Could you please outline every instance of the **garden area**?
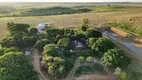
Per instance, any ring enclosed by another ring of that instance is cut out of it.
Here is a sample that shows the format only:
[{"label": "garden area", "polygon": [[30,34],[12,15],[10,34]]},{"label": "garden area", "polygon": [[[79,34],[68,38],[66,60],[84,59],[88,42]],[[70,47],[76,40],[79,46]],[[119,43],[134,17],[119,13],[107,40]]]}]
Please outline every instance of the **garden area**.
[{"label": "garden area", "polygon": [[[107,76],[109,75],[107,68],[109,68],[113,70],[115,70],[114,73],[117,79],[118,80],[127,80],[127,73],[122,70],[126,69],[129,64],[131,64],[131,59],[125,55],[124,51],[122,49],[118,49],[113,42],[109,39],[102,36],[102,33],[94,29],[89,26],[89,20],[85,18],[84,18],[79,26],[74,28],[69,29],[53,28],[48,28],[44,30],[41,32],[36,28],[32,27],[28,24],[23,24],[15,23],[11,22],[7,24],[6,30],[7,32],[0,42],[1,45],[0,50],[0,79],[3,80],[17,80],[15,79],[26,80],[39,80],[38,72],[35,71],[32,62],[30,58],[24,55],[25,53],[24,49],[29,48],[35,48],[42,53],[38,54],[41,55],[41,69],[43,69],[47,74],[55,79],[64,79],[70,75],[70,72],[71,75],[68,80],[74,77],[79,77],[83,75],[87,75],[94,74],[98,75]],[[94,58],[98,58],[97,62],[94,61]],[[73,69],[75,68],[75,69],[72,74],[72,69]],[[141,72],[137,72],[135,73],[140,73],[141,76]],[[20,78],[22,74],[22,79],[20,79]],[[15,76],[10,76],[10,75],[14,75]],[[23,63],[24,61],[24,64],[20,64]],[[79,66],[75,67],[77,65]]]}]

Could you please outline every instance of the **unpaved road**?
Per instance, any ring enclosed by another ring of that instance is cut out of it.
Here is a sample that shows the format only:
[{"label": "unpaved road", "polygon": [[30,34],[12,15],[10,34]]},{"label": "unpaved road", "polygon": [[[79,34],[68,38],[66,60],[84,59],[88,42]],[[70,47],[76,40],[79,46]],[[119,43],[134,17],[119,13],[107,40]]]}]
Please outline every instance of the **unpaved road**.
[{"label": "unpaved road", "polygon": [[32,58],[33,56],[33,64],[35,69],[39,74],[40,80],[48,80],[50,79],[47,79],[47,76],[46,78],[42,72],[41,73],[40,66],[40,57],[38,52],[40,52],[36,49],[33,49],[33,53],[32,51],[33,55]]}]

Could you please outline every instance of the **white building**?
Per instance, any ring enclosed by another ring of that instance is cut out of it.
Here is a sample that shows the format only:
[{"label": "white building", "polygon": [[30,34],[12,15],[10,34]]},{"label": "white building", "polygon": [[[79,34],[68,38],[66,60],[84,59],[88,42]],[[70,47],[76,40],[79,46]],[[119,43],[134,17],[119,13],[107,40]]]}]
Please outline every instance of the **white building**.
[{"label": "white building", "polygon": [[41,23],[40,25],[39,23],[37,29],[40,30],[44,30],[46,26],[45,24]]}]

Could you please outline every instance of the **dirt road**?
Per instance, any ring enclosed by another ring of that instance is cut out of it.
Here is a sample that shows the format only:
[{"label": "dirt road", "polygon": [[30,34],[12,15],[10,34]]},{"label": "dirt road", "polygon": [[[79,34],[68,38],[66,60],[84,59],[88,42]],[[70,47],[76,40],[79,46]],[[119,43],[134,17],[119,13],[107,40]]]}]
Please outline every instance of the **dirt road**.
[{"label": "dirt road", "polygon": [[33,49],[33,57],[32,55],[33,59],[33,63],[35,70],[39,73],[40,79],[41,80],[50,80],[48,79],[47,78],[47,76],[46,78],[42,72],[41,73],[40,66],[40,57],[38,52],[40,52],[36,49]]},{"label": "dirt road", "polygon": [[74,74],[80,65],[79,60],[77,59],[74,65],[74,66],[70,72],[65,80],[72,80],[72,79],[74,75]]}]

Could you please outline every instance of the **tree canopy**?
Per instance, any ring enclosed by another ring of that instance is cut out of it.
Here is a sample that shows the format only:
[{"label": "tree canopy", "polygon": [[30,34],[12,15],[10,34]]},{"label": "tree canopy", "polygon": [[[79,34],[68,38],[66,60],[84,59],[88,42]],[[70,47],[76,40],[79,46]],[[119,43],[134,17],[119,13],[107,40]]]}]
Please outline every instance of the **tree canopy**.
[{"label": "tree canopy", "polygon": [[42,59],[42,65],[47,68],[49,74],[51,74],[53,76],[57,77],[58,76],[62,76],[60,75],[64,74],[65,70],[65,60],[59,57],[55,57],[44,55]]},{"label": "tree canopy", "polygon": [[102,56],[104,52],[108,51],[110,49],[114,48],[114,44],[110,39],[103,37],[101,38],[99,38],[94,44],[93,42],[92,49],[99,54],[96,55],[101,56]]},{"label": "tree canopy", "polygon": [[115,68],[120,67],[121,68],[125,66],[127,66],[131,63],[131,59],[129,57],[125,56],[125,55],[121,49],[111,49],[106,52],[104,54],[102,58],[103,59],[101,59],[103,64],[109,67]]},{"label": "tree canopy", "polygon": [[16,31],[20,31],[27,32],[28,30],[27,29],[31,26],[27,24],[23,24],[19,23],[21,24],[11,22],[9,23],[7,23],[7,25],[6,30],[10,32],[10,33]]},{"label": "tree canopy", "polygon": [[67,38],[61,38],[58,42],[58,43],[61,47],[68,48],[69,48],[70,42],[71,41]]},{"label": "tree canopy", "polygon": [[33,65],[32,64],[26,56],[19,52],[11,52],[7,53],[0,57],[0,80],[39,80],[38,74],[37,73],[34,69]]},{"label": "tree canopy", "polygon": [[59,47],[58,45],[52,44],[48,44],[44,46],[44,49],[43,54],[45,55],[46,54],[50,56],[57,57],[58,56],[63,57],[64,53],[64,49]]}]

